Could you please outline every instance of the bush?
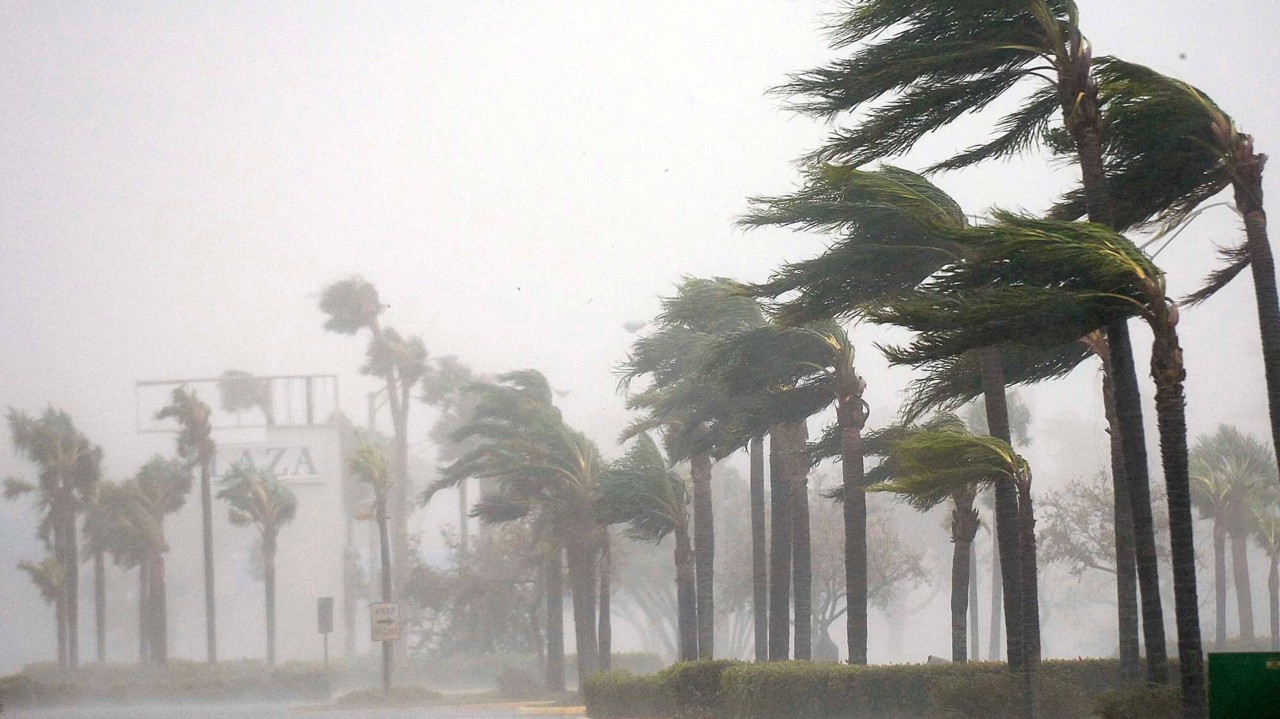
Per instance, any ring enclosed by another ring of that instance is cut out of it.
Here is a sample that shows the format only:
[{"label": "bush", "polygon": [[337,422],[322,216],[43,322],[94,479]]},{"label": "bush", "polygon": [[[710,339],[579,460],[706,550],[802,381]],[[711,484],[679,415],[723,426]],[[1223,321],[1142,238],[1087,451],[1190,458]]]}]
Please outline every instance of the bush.
[{"label": "bush", "polygon": [[591,675],[582,684],[581,693],[587,708],[585,713],[593,719],[604,719],[670,717],[674,715],[675,706],[658,675],[635,675],[624,669],[616,669]]},{"label": "bush", "polygon": [[659,680],[674,704],[675,710],[674,716],[680,719],[713,719],[724,716],[724,708],[722,700],[722,676],[725,671],[743,663],[736,660],[709,660],[675,664],[659,673]]},{"label": "bush", "polygon": [[329,678],[321,664],[292,662],[268,669],[262,661],[242,660],[220,662],[214,665],[201,662],[171,660],[166,666],[142,666],[130,664],[89,664],[73,670],[65,670],[48,663],[29,665],[21,674],[0,680],[15,693],[14,702],[54,703],[72,699],[108,701],[161,700],[190,700],[225,701],[328,698],[330,691]]},{"label": "bush", "polygon": [[544,684],[527,671],[513,668],[506,668],[499,672],[495,678],[496,692],[501,698],[515,700],[539,697],[548,693]]},{"label": "bush", "polygon": [[[1020,719],[1024,702],[1024,681],[1021,675],[1002,672],[998,674],[958,676],[940,680],[933,688],[931,699],[936,712],[947,719]],[[1048,674],[1039,679],[1039,707],[1036,713],[1037,719],[1079,719],[1086,716],[1086,704],[1079,687]]]},{"label": "bush", "polygon": [[389,706],[402,707],[418,706],[437,703],[443,699],[443,694],[420,686],[393,686],[388,693],[379,688],[366,688],[352,691],[336,699],[335,705],[346,708],[385,707]]},{"label": "bush", "polygon": [[1100,693],[1094,698],[1094,716],[1104,719],[1177,719],[1181,713],[1179,689],[1168,686],[1149,686],[1145,684],[1131,684],[1113,690]]}]

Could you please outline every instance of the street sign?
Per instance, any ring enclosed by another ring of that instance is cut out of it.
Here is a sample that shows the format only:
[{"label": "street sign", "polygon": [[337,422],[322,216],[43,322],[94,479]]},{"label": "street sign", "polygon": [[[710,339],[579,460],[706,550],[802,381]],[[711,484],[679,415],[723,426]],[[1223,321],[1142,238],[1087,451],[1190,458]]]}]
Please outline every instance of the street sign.
[{"label": "street sign", "polygon": [[327,634],[333,632],[333,603],[334,601],[332,597],[320,597],[318,600],[318,631],[323,634]]},{"label": "street sign", "polygon": [[398,603],[374,603],[370,605],[371,627],[371,641],[395,641],[401,639],[399,611]]}]

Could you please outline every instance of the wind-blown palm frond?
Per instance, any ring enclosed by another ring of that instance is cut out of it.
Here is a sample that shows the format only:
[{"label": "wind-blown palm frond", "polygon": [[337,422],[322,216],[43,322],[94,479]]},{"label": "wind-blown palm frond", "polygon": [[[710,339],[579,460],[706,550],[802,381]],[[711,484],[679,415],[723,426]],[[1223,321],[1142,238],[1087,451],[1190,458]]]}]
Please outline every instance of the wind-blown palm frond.
[{"label": "wind-blown palm frond", "polygon": [[321,294],[319,308],[329,317],[324,324],[324,329],[341,334],[353,335],[364,329],[372,327],[383,309],[378,293],[374,285],[360,276],[352,276],[347,279],[335,282],[325,287]]},{"label": "wind-blown palm frond", "polygon": [[238,463],[224,475],[217,497],[229,502],[228,517],[231,523],[238,526],[254,525],[264,536],[276,534],[282,526],[296,518],[297,500],[293,492],[269,470]]},{"label": "wind-blown palm frond", "polygon": [[921,511],[930,509],[957,494],[983,485],[1001,481],[1023,479],[1029,471],[1028,465],[1009,445],[998,438],[972,435],[960,428],[906,431],[905,436],[889,440],[889,478],[869,487],[867,491],[896,493],[913,507]]},{"label": "wind-blown palm frond", "polygon": [[775,304],[774,319],[781,324],[798,325],[857,315],[860,306],[881,296],[918,285],[944,264],[956,259],[958,249],[937,231],[938,227],[961,227],[966,223],[962,210],[950,196],[918,174],[885,164],[872,172],[846,166],[826,165],[805,169],[805,187],[789,196],[752,198],[753,210],[739,222],[746,226],[775,225],[834,232],[839,236],[820,257],[784,265],[765,283],[744,287],[752,296],[773,299],[793,294]]},{"label": "wind-blown palm frond", "polygon": [[640,434],[624,457],[614,462],[601,476],[601,502],[605,521],[610,524],[626,524],[625,535],[632,539],[657,542],[680,527],[688,528],[688,488],[681,478],[669,469],[666,461],[656,444],[647,434]]}]

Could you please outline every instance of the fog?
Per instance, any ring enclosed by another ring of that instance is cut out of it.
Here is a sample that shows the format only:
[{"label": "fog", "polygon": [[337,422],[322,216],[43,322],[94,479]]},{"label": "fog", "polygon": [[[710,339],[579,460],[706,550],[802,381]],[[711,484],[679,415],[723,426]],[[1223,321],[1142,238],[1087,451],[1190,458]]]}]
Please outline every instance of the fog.
[{"label": "fog", "polygon": [[[825,238],[769,229],[745,232],[734,225],[752,195],[785,193],[799,181],[793,160],[821,142],[830,128],[791,113],[767,89],[832,57],[821,27],[835,0],[783,0],[627,3],[556,0],[537,2],[147,4],[11,2],[0,7],[0,405],[35,413],[49,404],[69,410],[81,431],[104,448],[106,478],[130,477],[152,453],[173,453],[172,435],[138,433],[136,381],[217,375],[231,368],[262,374],[337,374],[343,411],[360,420],[376,382],[359,374],[366,341],[324,332],[316,300],[323,285],[356,273],[370,279],[390,306],[384,320],[407,334],[421,334],[432,356],[455,355],[482,373],[536,367],[549,377],[568,422],[583,429],[612,457],[628,420],[614,372],[635,337],[623,324],[651,319],[682,276],[723,276],[758,282],[783,262],[819,253]],[[1205,88],[1267,152],[1280,121],[1280,91],[1268,74],[1280,64],[1280,5],[1257,0],[1078,0],[1095,51],[1150,65]],[[1267,437],[1267,417],[1251,280],[1242,275],[1229,290],[1183,315],[1189,430],[1194,437],[1226,422]],[[1025,449],[1041,492],[1105,468],[1109,462],[1097,372],[1089,362],[1065,380],[1026,390],[1034,442]],[[15,563],[42,555],[26,500],[0,503],[0,674],[53,657],[53,614]],[[1032,156],[935,178],[972,214],[999,207],[1041,210],[1077,176],[1073,166],[1047,170],[1044,157]],[[173,657],[203,657],[197,515],[190,506],[169,520]],[[1236,244],[1240,224],[1228,208],[1209,211],[1158,256],[1175,297],[1193,290],[1215,263],[1214,246]],[[874,428],[892,422],[910,371],[888,368],[874,344],[894,337],[877,327],[853,327]],[[890,657],[886,626],[872,621],[871,661],[920,659],[947,650],[945,590],[908,629],[906,657]],[[1113,621],[1103,606],[1091,638],[1058,610],[1046,611],[1046,656],[1107,651]],[[991,119],[967,118],[895,163],[914,169],[981,138]],[[456,525],[456,506],[445,500],[417,518],[427,556],[442,557],[441,529]],[[261,657],[260,623],[221,624],[227,657]],[[415,401],[410,443],[425,467],[435,462],[426,434],[434,414]],[[130,614],[112,618],[112,655],[132,660]],[[6,437],[0,443],[0,476],[33,474]],[[90,657],[92,604],[81,604],[82,657]],[[1134,328],[1139,367],[1145,369],[1150,333]],[[617,649],[641,648],[639,632],[622,629]],[[924,521],[929,541],[947,552],[944,532]],[[256,611],[261,585],[240,586]],[[1046,601],[1073,591],[1062,583],[1046,589]]]}]

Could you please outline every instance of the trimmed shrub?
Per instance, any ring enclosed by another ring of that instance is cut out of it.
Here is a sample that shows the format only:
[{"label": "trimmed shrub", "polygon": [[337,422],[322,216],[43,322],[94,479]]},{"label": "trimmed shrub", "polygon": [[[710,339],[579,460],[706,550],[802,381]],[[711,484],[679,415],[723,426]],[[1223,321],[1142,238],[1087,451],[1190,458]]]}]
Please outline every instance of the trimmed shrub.
[{"label": "trimmed shrub", "polygon": [[591,675],[582,684],[581,693],[585,703],[587,715],[595,719],[670,717],[674,715],[674,704],[658,675],[635,675],[624,669],[616,669]]},{"label": "trimmed shrub", "polygon": [[201,662],[172,660],[165,666],[141,666],[129,664],[91,664],[69,671],[48,663],[30,665],[20,674],[0,681],[30,698],[14,702],[54,703],[71,699],[117,701],[151,700],[156,699],[184,701],[188,700],[227,701],[329,698],[331,685],[323,667],[317,663],[290,662],[270,669],[261,661],[247,660],[226,661],[211,665]]},{"label": "trimmed shrub", "polygon": [[658,673],[659,680],[674,704],[677,719],[712,719],[725,716],[722,698],[722,676],[725,671],[743,663],[736,660],[710,660],[678,663]]},{"label": "trimmed shrub", "polygon": [[1131,684],[1113,690],[1100,693],[1094,699],[1094,716],[1104,719],[1177,719],[1181,714],[1180,699],[1180,692],[1177,688],[1169,686],[1151,686],[1144,684]]},{"label": "trimmed shrub", "polygon": [[495,678],[497,696],[507,699],[516,700],[540,697],[548,693],[544,684],[528,672],[520,669],[508,668],[499,672]]},{"label": "trimmed shrub", "polygon": [[[1024,681],[1021,675],[1003,672],[996,674],[951,677],[936,682],[930,698],[938,715],[947,719],[1020,719],[1024,700]],[[1079,687],[1050,675],[1039,678],[1039,707],[1036,713],[1037,719],[1080,719],[1086,716],[1087,704]]]}]

